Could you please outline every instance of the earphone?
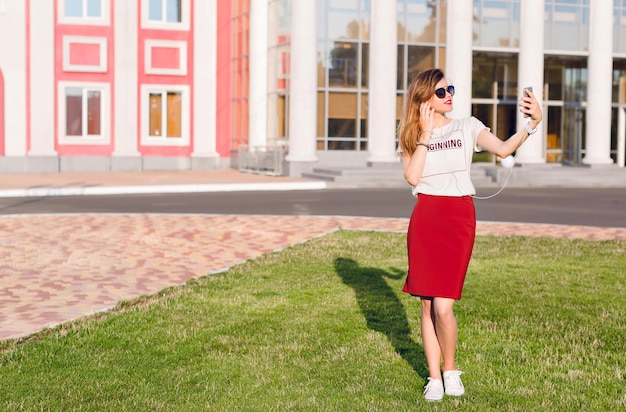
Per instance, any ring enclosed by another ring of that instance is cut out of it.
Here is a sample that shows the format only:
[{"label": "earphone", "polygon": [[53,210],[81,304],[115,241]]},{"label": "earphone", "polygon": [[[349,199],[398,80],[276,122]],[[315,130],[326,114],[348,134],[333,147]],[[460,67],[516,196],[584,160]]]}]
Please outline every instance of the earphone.
[{"label": "earphone", "polygon": [[492,198],[496,196],[502,192],[506,186],[512,174],[516,156],[509,155],[501,160],[501,165],[509,170],[508,174],[502,185],[497,192],[491,195],[483,197],[474,195],[471,196],[475,199],[482,200],[487,200]]}]

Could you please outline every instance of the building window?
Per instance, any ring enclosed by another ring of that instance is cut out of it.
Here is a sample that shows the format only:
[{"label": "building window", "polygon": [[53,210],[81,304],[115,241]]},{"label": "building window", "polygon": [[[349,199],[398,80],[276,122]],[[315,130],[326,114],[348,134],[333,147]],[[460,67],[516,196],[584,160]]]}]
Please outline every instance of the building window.
[{"label": "building window", "polygon": [[142,142],[146,145],[187,145],[189,141],[189,90],[188,86],[169,86],[161,88],[150,87],[144,86],[142,96],[142,111],[143,125]]},{"label": "building window", "polygon": [[544,35],[545,41],[544,48],[548,51],[568,51],[575,52],[588,50],[589,24],[589,10],[590,6],[588,0],[571,0],[567,1],[559,0],[545,0],[545,26]]},{"label": "building window", "polygon": [[190,10],[190,0],[142,0],[142,27],[151,28],[185,30],[189,30]]},{"label": "building window", "polygon": [[474,0],[474,13],[473,20],[474,38],[473,43],[475,47],[492,48],[518,48],[520,35],[520,4],[519,0]]},{"label": "building window", "polygon": [[102,0],[65,0],[64,15],[65,17],[74,18],[101,18],[103,13],[102,4]]},{"label": "building window", "polygon": [[148,12],[149,20],[164,23],[182,23],[182,0],[149,0],[149,10]]},{"label": "building window", "polygon": [[58,11],[60,18],[60,22],[70,24],[104,25],[109,24],[109,18],[107,13],[109,0],[59,0],[58,5]]},{"label": "building window", "polygon": [[83,144],[94,143],[104,143],[108,141],[107,122],[109,85],[92,85],[61,83],[59,97],[59,112],[60,118],[59,125],[60,139],[61,143]]},{"label": "building window", "polygon": [[365,0],[324,0],[319,3],[317,26],[318,26],[318,107],[317,150],[347,150],[360,151],[367,150],[367,107],[369,47],[370,2]]}]

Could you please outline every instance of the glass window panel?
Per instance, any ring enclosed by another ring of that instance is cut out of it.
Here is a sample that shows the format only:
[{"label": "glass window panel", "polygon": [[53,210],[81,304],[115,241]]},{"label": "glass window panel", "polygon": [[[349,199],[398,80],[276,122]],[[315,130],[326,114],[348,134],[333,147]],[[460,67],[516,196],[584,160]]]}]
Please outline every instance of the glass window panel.
[{"label": "glass window panel", "polygon": [[163,20],[162,5],[162,1],[164,0],[149,0],[148,9],[148,14],[149,20],[154,21],[161,21]]},{"label": "glass window panel", "polygon": [[518,96],[521,96],[521,91],[518,91],[518,63],[516,58],[504,56],[502,57],[498,57],[495,61],[497,77],[497,83],[498,87],[497,92],[497,98],[503,100],[517,100]]},{"label": "glass window panel", "polygon": [[580,49],[581,45],[579,41],[581,37],[581,30],[583,30],[581,13],[579,7],[560,6],[556,6],[553,15],[553,20],[554,30],[552,48],[556,50],[562,50],[575,51]]},{"label": "glass window panel", "polygon": [[182,138],[182,92],[167,92],[167,111],[168,115],[167,120],[167,138]]},{"label": "glass window panel", "polygon": [[326,73],[328,66],[329,55],[327,48],[327,43],[321,40],[318,44],[318,81],[317,83],[318,87],[325,87],[326,77]]},{"label": "glass window panel", "polygon": [[66,91],[66,132],[66,136],[82,136],[83,106],[82,99],[83,101],[82,88],[67,88]]},{"label": "glass window panel", "polygon": [[495,68],[492,59],[487,56],[474,55],[472,65],[472,97],[477,98],[493,98],[494,82],[496,77]]},{"label": "glass window panel", "polygon": [[497,109],[497,124],[495,130],[495,134],[504,138],[507,139],[511,136],[516,133],[517,104],[498,104]]},{"label": "glass window panel", "polygon": [[[439,26],[439,30],[438,37],[439,35],[438,41],[441,45],[446,43],[447,20],[446,10],[446,6],[441,3],[440,4],[439,15],[438,15],[440,27]],[[444,66],[438,66],[441,67],[446,67]]]},{"label": "glass window panel", "polygon": [[550,121],[546,123],[547,130],[546,134],[547,138],[547,146],[546,161],[550,163],[562,161],[561,145],[562,145],[561,139],[562,121],[562,107],[550,106],[547,111],[547,117]]},{"label": "glass window panel", "polygon": [[[371,0],[361,0],[361,13],[360,11],[361,19],[361,39],[366,41],[369,40],[370,27],[371,7]],[[390,0],[393,1],[395,0]]]},{"label": "glass window panel", "polygon": [[182,20],[181,15],[182,17],[182,0],[167,0],[167,22],[174,23],[180,23]]},{"label": "glass window panel", "polygon": [[328,110],[328,117],[331,118],[354,119],[357,117],[357,93],[340,93],[332,92],[329,93]]},{"label": "glass window panel", "polygon": [[330,93],[328,106],[328,137],[350,137],[355,138],[356,136],[357,98],[357,93]]},{"label": "glass window panel", "polygon": [[438,62],[437,67],[443,68],[446,67],[446,48],[444,47],[439,47],[438,50]]},{"label": "glass window panel", "polygon": [[357,81],[358,43],[340,42],[335,42],[330,52],[329,77],[329,87],[356,87]]},{"label": "glass window panel", "polygon": [[477,28],[478,37],[474,40],[474,44],[485,47],[516,47],[520,35],[514,33],[519,32],[519,8],[515,14],[510,1],[490,1],[479,5],[479,1],[474,4],[479,6],[476,11],[478,17],[475,22],[475,28]]},{"label": "glass window panel", "polygon": [[359,4],[358,0],[330,0],[329,3],[327,22],[327,27],[328,31],[327,35],[329,39],[359,39]]},{"label": "glass window panel", "polygon": [[561,67],[554,66],[552,67],[547,67],[545,70],[545,82],[548,86],[548,93],[547,100],[554,100],[558,101],[563,99],[563,71]]},{"label": "glass window panel", "polygon": [[325,135],[325,92],[318,92],[317,95],[317,136],[321,137]]},{"label": "glass window panel", "polygon": [[102,17],[102,7],[101,0],[88,0],[87,3],[87,16],[90,17]]},{"label": "glass window panel", "polygon": [[479,119],[488,127],[493,127],[494,122],[493,109],[493,105],[489,104],[473,104],[472,107],[472,115]]},{"label": "glass window panel", "polygon": [[[288,129],[287,121],[289,116],[288,115],[288,105],[286,96],[279,94],[277,103],[278,109],[277,108],[278,118],[277,126],[278,128],[277,133],[277,137],[282,138],[287,137],[286,132]],[[318,116],[319,119],[319,113]]]},{"label": "glass window panel", "polygon": [[407,4],[406,25],[407,37],[407,41],[412,42],[436,42],[436,3],[425,0],[409,0]]},{"label": "glass window panel", "polygon": [[397,90],[404,90],[406,86],[405,86],[404,82],[406,77],[405,74],[405,69],[404,60],[405,56],[404,54],[405,50],[405,46],[401,45],[398,45],[397,49],[397,86],[396,84]]},{"label": "glass window panel", "polygon": [[626,103],[626,60],[620,59],[614,59],[613,68],[613,77],[612,100],[614,103],[618,103],[622,104]]},{"label": "glass window panel", "polygon": [[83,17],[83,0],[65,0],[65,8],[64,12],[66,17]]},{"label": "glass window panel", "polygon": [[436,66],[435,65],[435,48],[431,47],[417,46],[408,46],[407,69],[407,86],[413,78],[415,76],[421,72]]},{"label": "glass window panel", "polygon": [[[321,5],[322,2],[317,3],[320,4],[317,8],[317,35],[318,39],[327,39],[329,34],[328,31],[328,20],[326,16],[326,8]],[[290,28],[286,28],[287,31]],[[297,1],[299,0],[294,0]]]},{"label": "glass window panel", "polygon": [[369,75],[368,76],[369,70],[369,44],[365,43],[360,44],[362,48],[361,78],[361,86],[367,89],[368,85]]},{"label": "glass window panel", "polygon": [[161,128],[162,126],[162,97],[161,93],[149,93],[149,103],[150,107],[149,116],[149,136],[160,137],[162,134]]},{"label": "glass window panel", "polygon": [[87,94],[87,135],[92,136],[101,136],[101,91],[89,91]]}]

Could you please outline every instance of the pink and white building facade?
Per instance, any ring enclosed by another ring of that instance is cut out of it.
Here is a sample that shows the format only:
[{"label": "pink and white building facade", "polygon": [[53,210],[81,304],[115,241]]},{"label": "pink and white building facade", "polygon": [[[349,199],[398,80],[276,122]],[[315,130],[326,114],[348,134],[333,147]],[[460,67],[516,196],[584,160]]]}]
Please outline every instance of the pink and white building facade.
[{"label": "pink and white building facade", "polygon": [[0,0],[0,172],[108,171],[210,168],[229,165],[230,139],[225,133],[221,141],[217,140],[217,14],[217,1],[116,0]]},{"label": "pink and white building facade", "polygon": [[[499,136],[508,137],[526,123],[517,106],[522,87],[532,85],[543,106],[544,118],[539,132],[518,151],[518,164],[546,165],[626,166],[626,3],[603,0],[91,0],[0,0],[0,173],[79,171],[119,171],[207,169],[237,166],[240,147],[279,147],[289,174],[296,177],[317,167],[363,167],[397,163],[395,130],[407,86],[414,75],[430,67],[441,67],[456,88],[454,117],[477,116]],[[498,163],[496,158],[476,156],[475,161]]]}]

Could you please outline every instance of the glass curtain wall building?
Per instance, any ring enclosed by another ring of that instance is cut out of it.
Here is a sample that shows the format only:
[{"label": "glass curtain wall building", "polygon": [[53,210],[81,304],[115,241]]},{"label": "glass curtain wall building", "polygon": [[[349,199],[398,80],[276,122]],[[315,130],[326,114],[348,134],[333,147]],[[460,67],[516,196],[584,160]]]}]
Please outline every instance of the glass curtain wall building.
[{"label": "glass curtain wall building", "polygon": [[[389,75],[396,79],[394,118],[399,118],[404,93],[412,77],[429,67],[441,67],[460,93],[455,98],[455,113],[476,115],[501,138],[507,138],[524,124],[516,106],[522,89],[530,81],[537,95],[542,99],[544,118],[537,147],[525,155],[526,163],[551,163],[567,165],[624,163],[624,113],[626,101],[626,1],[588,0],[543,0],[528,2],[517,0],[437,0],[398,0],[394,3],[386,0],[385,5],[395,10],[397,59],[386,62]],[[311,31],[315,33],[317,70],[315,82],[316,124],[315,150],[319,159],[333,159],[332,152],[341,152],[342,162],[352,158],[362,162],[371,154],[370,93],[377,78],[372,76],[371,65],[381,51],[372,49],[372,34],[391,26],[373,27],[377,0],[316,0],[315,5],[315,21]],[[268,53],[270,64],[268,103],[268,143],[293,139],[297,125],[289,125],[289,111],[298,110],[298,103],[290,99],[290,51],[295,46],[291,40],[292,30],[302,30],[301,23],[290,21],[294,7],[302,7],[302,1],[273,0],[278,18],[269,17],[274,29],[269,29]],[[470,62],[459,59],[459,42],[471,48]],[[606,136],[588,136],[590,129],[599,134],[606,133],[592,122],[607,119]],[[490,156],[479,156],[475,160],[496,161]],[[590,148],[589,143],[602,138],[602,143]],[[387,138],[396,139],[393,129]],[[590,101],[596,109],[590,113]],[[593,25],[594,18],[603,24]],[[591,43],[590,38],[604,41]],[[588,92],[598,89],[594,96]]]}]

